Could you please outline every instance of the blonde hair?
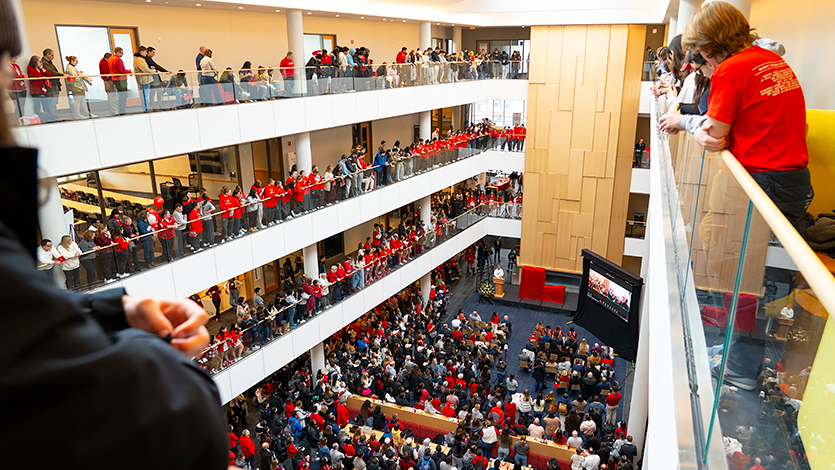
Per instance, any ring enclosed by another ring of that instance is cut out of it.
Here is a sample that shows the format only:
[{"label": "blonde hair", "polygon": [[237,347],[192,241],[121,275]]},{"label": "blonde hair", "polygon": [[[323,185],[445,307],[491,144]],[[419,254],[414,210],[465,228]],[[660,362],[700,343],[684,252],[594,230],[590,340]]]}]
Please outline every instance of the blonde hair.
[{"label": "blonde hair", "polygon": [[698,52],[702,52],[709,57],[728,57],[751,46],[758,36],[753,31],[744,15],[735,6],[723,1],[715,1],[704,4],[688,23],[682,38],[683,49]]},{"label": "blonde hair", "polygon": [[63,235],[59,244],[65,248],[69,248],[69,247],[72,242],[72,237],[69,235]]},{"label": "blonde hair", "polygon": [[77,57],[75,56],[69,55],[71,56],[66,56],[65,59],[66,59],[68,63],[73,64],[71,63],[77,60]]}]

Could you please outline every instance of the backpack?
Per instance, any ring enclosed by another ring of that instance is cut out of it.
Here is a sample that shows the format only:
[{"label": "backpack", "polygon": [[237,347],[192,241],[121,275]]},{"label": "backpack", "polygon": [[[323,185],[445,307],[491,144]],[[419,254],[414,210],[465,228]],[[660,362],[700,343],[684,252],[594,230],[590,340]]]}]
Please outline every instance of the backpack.
[{"label": "backpack", "polygon": [[431,462],[432,462],[431,458],[427,459],[426,457],[422,457],[421,465],[420,470],[432,470],[431,466]]},{"label": "backpack", "polygon": [[436,444],[444,445],[444,439],[445,439],[443,434],[437,433],[432,441],[435,445]]},{"label": "backpack", "polygon": [[562,402],[558,404],[558,410],[559,414],[564,416],[568,414],[568,406],[566,403]]}]

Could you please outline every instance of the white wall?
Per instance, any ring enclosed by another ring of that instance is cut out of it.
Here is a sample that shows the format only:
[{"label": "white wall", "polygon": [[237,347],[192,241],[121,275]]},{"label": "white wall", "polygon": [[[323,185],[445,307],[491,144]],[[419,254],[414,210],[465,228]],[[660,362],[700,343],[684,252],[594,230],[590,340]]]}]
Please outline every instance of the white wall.
[{"label": "white wall", "polygon": [[750,23],[760,37],[767,37],[782,43],[786,49],[785,59],[798,77],[805,96],[807,109],[835,110],[835,94],[832,87],[832,78],[835,74],[835,61],[829,59],[827,53],[835,42],[835,30],[832,26],[832,21],[835,16],[835,3],[830,0],[806,0],[798,2],[788,2],[784,0],[754,0],[751,8]]},{"label": "white wall", "polygon": [[310,137],[312,152],[312,163],[319,166],[320,173],[324,173],[326,166],[337,163],[341,155],[350,153],[352,142],[352,130],[350,125],[338,127],[311,132]]},{"label": "white wall", "polygon": [[374,142],[370,151],[375,152],[381,141],[385,140],[387,143],[387,147],[393,146],[395,142],[399,140],[401,144],[401,149],[405,147],[413,141],[414,133],[414,126],[419,124],[419,114],[413,114],[411,115],[401,116],[372,122],[372,126],[371,131]]},{"label": "white wall", "polygon": [[[19,145],[38,147],[39,161],[45,176],[58,176],[117,166],[196,151],[341,126],[358,122],[379,120],[489,99],[527,100],[528,80],[487,80],[480,81],[281,100],[211,107],[31,126],[13,129]],[[130,135],[130,145],[126,145],[125,135]]]},{"label": "white wall", "polygon": [[357,247],[359,243],[364,243],[367,237],[371,236],[374,228],[374,224],[380,222],[380,218],[378,217],[363,223],[344,232],[343,231],[344,243],[344,250],[349,253],[354,251]]}]

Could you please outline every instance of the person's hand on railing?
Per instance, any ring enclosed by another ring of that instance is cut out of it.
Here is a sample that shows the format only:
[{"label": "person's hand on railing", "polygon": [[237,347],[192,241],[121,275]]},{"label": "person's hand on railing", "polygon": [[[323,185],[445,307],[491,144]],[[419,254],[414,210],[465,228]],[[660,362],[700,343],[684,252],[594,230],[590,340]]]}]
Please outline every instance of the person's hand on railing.
[{"label": "person's hand on railing", "polygon": [[668,133],[674,135],[683,129],[680,124],[681,119],[683,115],[677,112],[670,112],[663,115],[660,120],[659,125],[660,130]]},{"label": "person's hand on railing", "polygon": [[728,147],[728,141],[727,136],[720,137],[718,138],[711,135],[710,130],[714,129],[713,125],[709,122],[697,130],[694,136],[695,141],[703,148],[707,151],[712,152],[718,152]]}]

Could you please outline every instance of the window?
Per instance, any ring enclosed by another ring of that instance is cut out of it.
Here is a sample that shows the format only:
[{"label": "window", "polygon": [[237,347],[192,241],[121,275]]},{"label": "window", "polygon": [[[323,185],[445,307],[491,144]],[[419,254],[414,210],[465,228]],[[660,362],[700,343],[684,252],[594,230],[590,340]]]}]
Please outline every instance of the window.
[{"label": "window", "polygon": [[509,126],[526,123],[526,102],[514,100],[488,100],[476,102],[471,108],[470,122],[477,123],[486,118],[493,122],[497,126]]}]

